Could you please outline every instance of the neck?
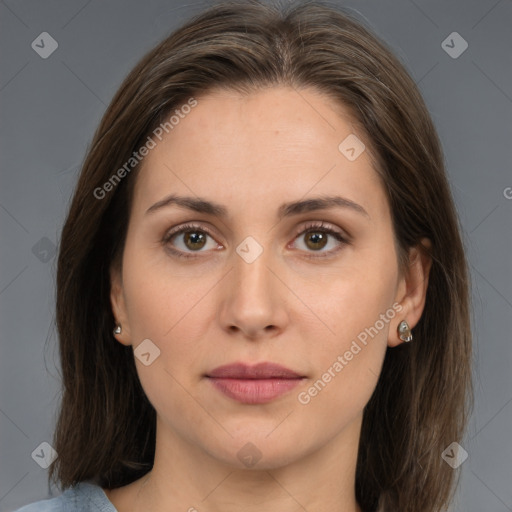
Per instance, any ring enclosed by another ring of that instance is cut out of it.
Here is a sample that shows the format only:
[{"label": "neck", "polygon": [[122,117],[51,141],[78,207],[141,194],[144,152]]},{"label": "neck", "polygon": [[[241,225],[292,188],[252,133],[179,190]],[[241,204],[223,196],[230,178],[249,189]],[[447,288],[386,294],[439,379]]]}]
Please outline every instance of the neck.
[{"label": "neck", "polygon": [[361,422],[360,416],[327,444],[300,458],[285,465],[267,463],[265,468],[238,469],[215,458],[171,432],[165,431],[163,426],[157,422],[156,453],[153,469],[145,476],[130,485],[130,493],[125,493],[124,504],[116,500],[116,490],[109,491],[108,496],[120,512],[127,510],[142,511],[151,510],[155,512],[165,511],[214,512],[256,512],[278,510],[282,512],[295,512],[301,509],[310,512],[361,512],[355,498],[355,474]]}]

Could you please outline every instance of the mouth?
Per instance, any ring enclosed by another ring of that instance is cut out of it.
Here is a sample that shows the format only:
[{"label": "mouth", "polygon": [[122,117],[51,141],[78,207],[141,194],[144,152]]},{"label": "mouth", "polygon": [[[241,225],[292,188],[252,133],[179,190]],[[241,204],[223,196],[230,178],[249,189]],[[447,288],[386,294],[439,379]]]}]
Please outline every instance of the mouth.
[{"label": "mouth", "polygon": [[260,404],[267,403],[281,396],[300,384],[306,377],[280,365],[264,362],[252,366],[242,363],[236,363],[219,367],[206,374],[206,378],[213,384],[214,388],[230,398],[244,404]]}]

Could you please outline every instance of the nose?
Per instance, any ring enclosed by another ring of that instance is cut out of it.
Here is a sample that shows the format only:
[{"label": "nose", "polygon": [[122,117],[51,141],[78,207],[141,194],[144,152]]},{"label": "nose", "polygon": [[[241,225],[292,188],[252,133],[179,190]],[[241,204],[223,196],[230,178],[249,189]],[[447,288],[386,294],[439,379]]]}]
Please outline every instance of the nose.
[{"label": "nose", "polygon": [[222,327],[232,335],[237,333],[253,340],[276,336],[285,329],[289,319],[287,308],[288,301],[286,296],[287,288],[279,278],[279,273],[269,251],[265,250],[256,260],[249,263],[237,254],[233,254],[234,267],[227,277],[222,294],[222,302],[220,310],[220,320]]}]

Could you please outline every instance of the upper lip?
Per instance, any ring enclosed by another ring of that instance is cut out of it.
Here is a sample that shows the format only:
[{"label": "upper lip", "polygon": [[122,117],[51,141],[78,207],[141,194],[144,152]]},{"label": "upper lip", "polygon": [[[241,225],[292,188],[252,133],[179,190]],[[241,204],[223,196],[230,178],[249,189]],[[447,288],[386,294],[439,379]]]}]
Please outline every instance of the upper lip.
[{"label": "upper lip", "polygon": [[236,363],[220,366],[209,372],[206,376],[214,378],[249,379],[293,379],[302,378],[302,376],[291,370],[278,364],[267,362],[262,362],[255,365],[251,365],[243,363]]}]

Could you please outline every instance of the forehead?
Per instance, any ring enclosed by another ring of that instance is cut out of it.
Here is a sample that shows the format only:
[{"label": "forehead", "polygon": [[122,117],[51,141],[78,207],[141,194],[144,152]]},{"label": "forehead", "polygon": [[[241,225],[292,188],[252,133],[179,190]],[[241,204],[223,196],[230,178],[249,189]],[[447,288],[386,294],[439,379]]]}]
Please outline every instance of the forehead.
[{"label": "forehead", "polygon": [[[216,89],[197,99],[197,105],[187,117],[191,122],[181,122],[176,131],[184,136],[202,136],[198,131],[207,131],[210,135],[210,140],[204,140],[202,144],[213,145],[219,141],[226,143],[244,142],[245,146],[257,146],[260,153],[274,148],[274,144],[292,144],[307,140],[318,144],[331,144],[342,132],[355,132],[355,120],[350,114],[348,109],[314,88],[298,89],[285,86],[274,86],[246,94],[234,90]],[[264,147],[258,145],[263,139],[269,143]]]},{"label": "forehead", "polygon": [[[176,191],[206,197],[214,193],[234,201],[236,191],[247,200],[268,200],[275,195],[280,201],[302,197],[314,188],[316,193],[331,192],[333,188],[344,189],[360,197],[372,187],[381,188],[369,151],[369,143],[346,108],[315,89],[296,89],[288,87],[272,87],[246,95],[232,90],[216,90],[195,98],[198,104],[179,117],[173,127],[144,159],[136,189],[135,198],[157,201],[163,194]],[[354,160],[352,148],[361,153]],[[282,197],[285,192],[290,198]]]}]

